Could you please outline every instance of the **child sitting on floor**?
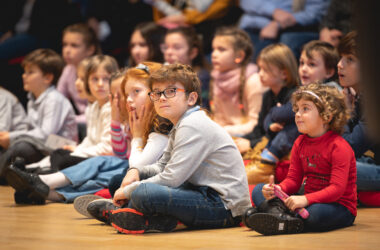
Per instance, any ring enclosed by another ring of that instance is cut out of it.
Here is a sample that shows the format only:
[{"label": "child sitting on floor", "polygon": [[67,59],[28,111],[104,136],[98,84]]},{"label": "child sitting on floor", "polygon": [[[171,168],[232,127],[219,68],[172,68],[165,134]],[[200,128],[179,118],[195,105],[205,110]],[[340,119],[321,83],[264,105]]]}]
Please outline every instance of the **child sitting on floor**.
[{"label": "child sitting on floor", "polygon": [[[296,115],[295,119],[299,132],[303,134],[297,138],[292,149],[290,169],[286,179],[275,187],[290,195],[283,203],[275,197],[273,176],[271,176],[269,184],[257,184],[252,193],[252,198],[257,207],[247,210],[245,220],[247,226],[262,234],[267,235],[293,233],[299,233],[305,231],[325,231],[345,227],[352,225],[357,214],[356,181],[356,168],[354,152],[348,143],[340,136],[349,116],[345,103],[344,96],[334,87],[314,83],[302,87],[292,95],[293,108]],[[301,208],[306,208],[309,214],[307,218],[302,219],[290,212]],[[303,181],[306,176],[305,195],[294,195],[299,189]]]},{"label": "child sitting on floor", "polygon": [[152,230],[171,231],[176,227],[178,220],[190,227],[197,228],[218,228],[229,227],[238,225],[244,212],[250,205],[247,181],[241,156],[233,141],[226,131],[210,119],[204,111],[199,109],[201,88],[199,79],[189,65],[174,64],[163,67],[151,75],[150,79],[151,91],[149,95],[154,104],[156,112],[161,116],[170,120],[175,125],[169,136],[169,143],[163,155],[157,163],[150,165],[130,165],[126,178],[132,180],[130,184],[116,191],[114,198],[114,204],[120,206],[128,206],[113,211],[111,215],[111,223],[119,232],[128,233],[141,233]]}]

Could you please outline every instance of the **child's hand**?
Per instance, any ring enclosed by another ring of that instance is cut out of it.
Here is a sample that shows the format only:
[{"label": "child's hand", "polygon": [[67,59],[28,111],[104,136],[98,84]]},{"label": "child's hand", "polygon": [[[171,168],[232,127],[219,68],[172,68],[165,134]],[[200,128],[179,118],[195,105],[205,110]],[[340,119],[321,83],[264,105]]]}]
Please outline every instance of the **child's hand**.
[{"label": "child's hand", "polygon": [[[274,177],[272,174],[269,178],[269,183],[264,185],[262,191],[262,193],[266,200],[269,200],[275,198],[274,189]],[[281,189],[279,186],[278,187]]]},{"label": "child's hand", "polygon": [[136,181],[138,181],[140,180],[139,175],[139,173],[137,169],[132,169],[128,171],[122,182],[121,187],[122,188],[123,188],[128,185]]},{"label": "child's hand", "polygon": [[298,208],[303,208],[307,206],[308,205],[308,201],[306,197],[307,196],[301,195],[294,195],[289,197],[285,200],[285,204],[289,209],[293,211]]},{"label": "child's hand", "polygon": [[148,112],[145,112],[145,107],[143,104],[140,111],[138,115],[135,109],[129,113],[129,124],[132,136],[132,138],[140,138],[143,136],[145,124],[149,121],[147,121],[148,117]]},{"label": "child's hand", "polygon": [[250,151],[250,141],[244,138],[236,137],[238,138],[234,138],[234,141],[238,149],[239,149],[240,153],[244,153],[248,151],[249,149]]},{"label": "child's hand", "polygon": [[279,30],[279,26],[277,22],[275,21],[271,21],[271,22],[266,25],[266,26],[262,28],[259,35],[261,39],[275,39],[278,35]]},{"label": "child's hand", "polygon": [[112,120],[120,122],[120,118],[119,101],[119,97],[118,93],[115,93],[115,95],[109,94],[109,99],[111,102],[111,116]]},{"label": "child's hand", "polygon": [[273,132],[278,132],[282,130],[283,129],[283,125],[279,123],[272,123],[271,125],[270,123],[269,129]]},{"label": "child's hand", "polygon": [[72,145],[65,145],[64,144],[63,149],[66,150],[73,152],[75,150],[76,146]]},{"label": "child's hand", "polygon": [[116,206],[121,207],[128,202],[128,201],[125,196],[123,190],[123,188],[119,188],[115,193],[113,199],[113,204]]},{"label": "child's hand", "polygon": [[5,131],[0,131],[0,147],[4,148],[2,149],[6,149],[8,148],[10,143],[9,132]]}]

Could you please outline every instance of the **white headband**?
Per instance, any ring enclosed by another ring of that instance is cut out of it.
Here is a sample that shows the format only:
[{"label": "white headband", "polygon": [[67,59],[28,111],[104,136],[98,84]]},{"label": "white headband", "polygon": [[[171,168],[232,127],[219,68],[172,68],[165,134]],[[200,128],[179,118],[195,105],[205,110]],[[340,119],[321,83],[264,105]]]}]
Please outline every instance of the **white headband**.
[{"label": "white headband", "polygon": [[307,90],[302,90],[301,93],[306,93],[311,95],[316,98],[321,102],[322,102],[321,98],[316,94],[314,92]]}]

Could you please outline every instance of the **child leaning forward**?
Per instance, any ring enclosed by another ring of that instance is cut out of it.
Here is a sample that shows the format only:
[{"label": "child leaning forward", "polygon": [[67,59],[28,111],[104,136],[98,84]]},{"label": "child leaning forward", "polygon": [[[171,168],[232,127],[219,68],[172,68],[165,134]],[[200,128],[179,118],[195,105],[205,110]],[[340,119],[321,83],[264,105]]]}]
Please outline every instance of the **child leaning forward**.
[{"label": "child leaning forward", "polygon": [[152,90],[149,95],[154,104],[155,109],[159,115],[170,120],[175,125],[169,135],[168,145],[159,161],[155,164],[136,166],[131,165],[126,177],[135,181],[116,191],[113,204],[125,207],[113,211],[111,217],[111,223],[119,232],[128,233],[142,233],[149,230],[172,231],[179,221],[192,228],[218,228],[229,227],[238,225],[243,214],[250,205],[248,186],[242,158],[232,139],[225,130],[210,119],[204,111],[200,109],[200,81],[189,65],[173,64],[164,67],[151,75],[150,80],[150,86]]},{"label": "child leaning forward", "polygon": [[[283,203],[275,197],[273,179],[272,175],[269,184],[259,184],[253,189],[252,198],[257,207],[247,210],[245,217],[245,222],[247,226],[264,235],[291,233],[299,233],[305,231],[326,231],[352,225],[357,214],[356,181],[356,165],[354,153],[349,144],[340,136],[347,121],[348,114],[343,95],[334,87],[312,83],[302,87],[292,95],[293,106],[297,128],[302,135],[297,138],[292,149],[290,168],[286,179],[276,186],[284,192],[290,195]],[[302,219],[294,214],[294,210],[305,208],[309,214],[308,218]],[[304,195],[294,195],[299,189],[306,176],[306,181]]]}]

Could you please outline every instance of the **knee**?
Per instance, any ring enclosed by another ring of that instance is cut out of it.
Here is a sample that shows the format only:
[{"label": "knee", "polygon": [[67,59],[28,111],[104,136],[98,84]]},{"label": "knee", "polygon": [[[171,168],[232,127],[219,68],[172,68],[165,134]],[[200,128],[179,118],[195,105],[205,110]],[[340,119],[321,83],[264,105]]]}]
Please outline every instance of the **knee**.
[{"label": "knee", "polygon": [[265,184],[263,183],[259,183],[261,184],[257,184],[254,188],[252,192],[252,200],[256,206],[257,207],[259,206],[263,199],[265,199],[262,194],[262,189]]},{"label": "knee", "polygon": [[132,192],[130,201],[135,208],[141,211],[150,211],[153,206],[153,204],[157,205],[159,203],[167,204],[170,200],[170,195],[166,189],[167,189],[167,187],[151,183],[142,183]]}]

